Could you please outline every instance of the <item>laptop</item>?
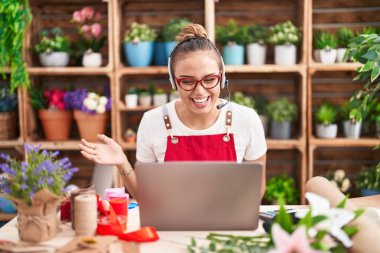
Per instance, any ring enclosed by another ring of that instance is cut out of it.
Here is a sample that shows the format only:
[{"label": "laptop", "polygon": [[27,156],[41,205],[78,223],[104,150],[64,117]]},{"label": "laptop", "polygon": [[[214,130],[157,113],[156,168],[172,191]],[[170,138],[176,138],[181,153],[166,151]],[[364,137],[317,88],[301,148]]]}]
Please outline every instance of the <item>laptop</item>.
[{"label": "laptop", "polygon": [[260,195],[262,171],[262,164],[258,163],[207,162],[169,162],[165,163],[140,163],[136,164],[137,183],[140,212],[140,226],[152,226],[161,231],[204,230],[253,230],[257,228],[259,216],[259,208],[261,200]]}]

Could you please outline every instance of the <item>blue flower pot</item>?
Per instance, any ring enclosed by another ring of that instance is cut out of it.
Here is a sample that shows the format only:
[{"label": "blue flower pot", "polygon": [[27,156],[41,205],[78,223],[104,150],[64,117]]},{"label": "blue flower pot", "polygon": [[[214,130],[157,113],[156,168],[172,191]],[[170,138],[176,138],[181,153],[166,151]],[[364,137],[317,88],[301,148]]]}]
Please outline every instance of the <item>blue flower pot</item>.
[{"label": "blue flower pot", "polygon": [[361,189],[360,191],[362,196],[369,196],[376,195],[380,194],[380,190],[365,189]]},{"label": "blue flower pot", "polygon": [[128,65],[134,67],[145,67],[150,65],[152,61],[153,57],[154,44],[153,42],[143,41],[145,42],[140,42],[136,44],[129,42],[124,44],[124,51],[125,57],[127,60]]},{"label": "blue flower pot", "polygon": [[0,197],[0,210],[4,213],[16,213],[17,211],[17,210],[14,206],[12,202],[12,201],[9,200],[5,197]]},{"label": "blue flower pot", "polygon": [[236,45],[228,46],[228,45],[223,47],[223,59],[225,64],[228,65],[240,65],[244,64],[244,46],[240,45]]},{"label": "blue flower pot", "polygon": [[178,42],[172,41],[168,42],[163,42],[165,43],[166,57],[167,58],[168,58],[173,50],[177,43]]},{"label": "blue flower pot", "polygon": [[166,66],[168,63],[168,59],[166,51],[165,43],[163,42],[155,42],[154,47],[154,64],[157,66]]}]

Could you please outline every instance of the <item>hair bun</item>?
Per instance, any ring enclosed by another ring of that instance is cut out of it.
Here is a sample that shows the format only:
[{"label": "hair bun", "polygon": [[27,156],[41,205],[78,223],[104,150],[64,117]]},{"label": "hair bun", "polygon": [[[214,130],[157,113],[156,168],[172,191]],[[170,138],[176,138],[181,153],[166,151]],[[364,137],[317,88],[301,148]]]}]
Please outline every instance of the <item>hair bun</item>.
[{"label": "hair bun", "polygon": [[180,34],[176,36],[176,40],[179,44],[180,43],[185,40],[192,38],[203,38],[207,39],[207,35],[206,31],[202,25],[192,23],[185,26],[182,30]]}]

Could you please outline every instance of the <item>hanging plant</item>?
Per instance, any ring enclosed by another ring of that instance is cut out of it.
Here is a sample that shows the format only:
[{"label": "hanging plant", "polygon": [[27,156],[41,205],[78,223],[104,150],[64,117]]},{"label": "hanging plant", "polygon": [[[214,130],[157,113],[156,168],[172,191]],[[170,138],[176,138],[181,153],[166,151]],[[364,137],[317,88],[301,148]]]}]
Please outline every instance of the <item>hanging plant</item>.
[{"label": "hanging plant", "polygon": [[27,26],[31,23],[32,16],[28,0],[0,0],[0,71],[5,79],[5,71],[6,67],[10,67],[11,73],[10,83],[12,92],[20,86],[29,86],[30,82],[26,67],[26,64],[23,58],[23,50],[25,33]]}]

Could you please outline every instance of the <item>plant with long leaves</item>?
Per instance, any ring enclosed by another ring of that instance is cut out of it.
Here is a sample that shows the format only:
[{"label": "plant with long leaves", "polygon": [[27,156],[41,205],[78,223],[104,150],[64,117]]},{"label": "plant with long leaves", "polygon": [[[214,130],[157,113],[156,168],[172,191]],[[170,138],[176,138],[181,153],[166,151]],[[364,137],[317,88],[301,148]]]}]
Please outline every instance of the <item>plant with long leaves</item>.
[{"label": "plant with long leaves", "polygon": [[25,32],[32,19],[32,16],[28,0],[1,0],[0,3],[0,73],[6,78],[7,67],[10,67],[10,79],[11,89],[12,93],[18,87],[25,86],[29,87],[30,83],[29,77],[26,68],[26,64],[23,57],[23,52]]}]

